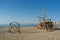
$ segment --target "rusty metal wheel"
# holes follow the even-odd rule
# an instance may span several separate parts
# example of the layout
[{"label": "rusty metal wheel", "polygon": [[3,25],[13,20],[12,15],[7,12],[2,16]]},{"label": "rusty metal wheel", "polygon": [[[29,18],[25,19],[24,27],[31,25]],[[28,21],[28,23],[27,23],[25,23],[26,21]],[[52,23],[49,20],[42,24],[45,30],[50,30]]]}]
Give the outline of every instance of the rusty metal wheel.
[{"label": "rusty metal wheel", "polygon": [[20,33],[20,24],[17,22],[11,22],[10,25],[9,32],[12,33],[16,33],[16,32]]}]

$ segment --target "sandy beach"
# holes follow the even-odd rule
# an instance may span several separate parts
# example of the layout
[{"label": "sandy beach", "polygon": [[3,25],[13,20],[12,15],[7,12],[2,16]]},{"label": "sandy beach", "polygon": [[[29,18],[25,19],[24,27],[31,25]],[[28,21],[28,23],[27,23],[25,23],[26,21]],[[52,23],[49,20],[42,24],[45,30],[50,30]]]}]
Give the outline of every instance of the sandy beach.
[{"label": "sandy beach", "polygon": [[56,30],[52,32],[47,31],[43,30],[42,32],[42,30],[38,31],[36,27],[21,27],[21,33],[16,33],[12,34],[14,33],[10,33],[6,32],[10,29],[7,27],[1,27],[0,30],[0,40],[60,40],[60,30]]}]

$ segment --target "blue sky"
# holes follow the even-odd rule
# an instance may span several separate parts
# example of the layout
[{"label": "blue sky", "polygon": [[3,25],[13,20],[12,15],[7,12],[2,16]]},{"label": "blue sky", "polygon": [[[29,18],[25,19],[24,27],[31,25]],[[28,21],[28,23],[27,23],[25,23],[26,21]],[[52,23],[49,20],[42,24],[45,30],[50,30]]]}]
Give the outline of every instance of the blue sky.
[{"label": "blue sky", "polygon": [[46,8],[46,16],[47,18],[51,18],[53,22],[54,21],[60,21],[60,0],[0,0],[0,24],[7,24],[14,21],[17,21],[22,24],[31,24],[36,23],[34,24],[38,23],[38,19],[37,16],[44,16],[42,14],[43,8]]}]

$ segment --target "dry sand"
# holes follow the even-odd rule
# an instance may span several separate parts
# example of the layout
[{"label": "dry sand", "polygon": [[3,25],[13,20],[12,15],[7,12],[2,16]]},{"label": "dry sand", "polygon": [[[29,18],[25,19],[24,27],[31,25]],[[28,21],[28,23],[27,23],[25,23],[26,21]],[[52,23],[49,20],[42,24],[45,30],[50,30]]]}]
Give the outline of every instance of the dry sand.
[{"label": "dry sand", "polygon": [[4,27],[6,28],[0,28],[0,40],[60,40],[60,30],[56,30],[52,32],[48,32],[44,30],[43,31],[39,30],[41,31],[37,31],[36,27],[22,27],[21,30],[21,34],[17,33],[13,33],[15,34],[6,32],[8,31],[8,27]]}]

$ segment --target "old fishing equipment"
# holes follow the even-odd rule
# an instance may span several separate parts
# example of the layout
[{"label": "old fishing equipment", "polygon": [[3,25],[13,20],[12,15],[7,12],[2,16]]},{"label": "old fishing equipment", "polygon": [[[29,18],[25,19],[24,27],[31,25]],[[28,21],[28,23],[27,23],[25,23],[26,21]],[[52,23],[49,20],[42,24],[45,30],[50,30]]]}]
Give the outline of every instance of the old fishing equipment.
[{"label": "old fishing equipment", "polygon": [[20,33],[20,24],[17,22],[11,22],[10,25],[9,32],[11,33],[15,33],[16,32]]},{"label": "old fishing equipment", "polygon": [[45,9],[43,9],[43,17],[37,17],[43,20],[39,22],[38,25],[37,29],[46,29],[48,32],[48,30],[52,30],[53,28],[53,21],[52,23],[51,19],[46,19],[46,16]]}]

